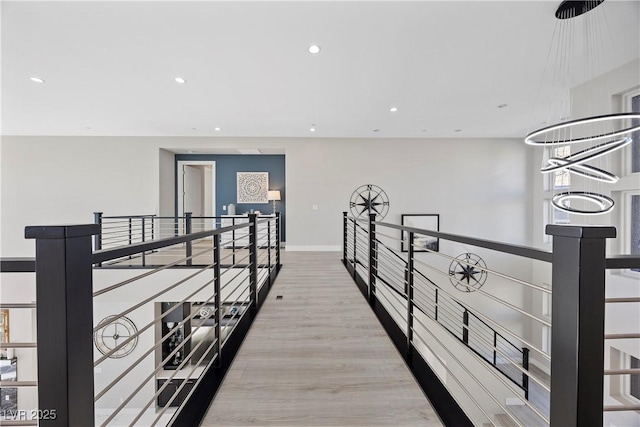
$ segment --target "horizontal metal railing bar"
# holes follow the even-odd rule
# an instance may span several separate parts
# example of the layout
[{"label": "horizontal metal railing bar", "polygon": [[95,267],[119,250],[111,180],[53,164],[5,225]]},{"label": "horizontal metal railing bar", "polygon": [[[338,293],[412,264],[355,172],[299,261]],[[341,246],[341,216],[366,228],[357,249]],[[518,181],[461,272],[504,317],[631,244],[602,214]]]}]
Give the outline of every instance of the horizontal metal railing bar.
[{"label": "horizontal metal railing bar", "polygon": [[[497,302],[534,320],[546,326],[551,327],[551,323],[528,312],[502,299],[480,289],[477,288],[473,291],[483,295]],[[471,288],[470,284],[465,284],[464,282],[453,277],[447,273],[427,264],[417,260],[413,261],[433,270],[434,271],[449,278],[449,279],[454,281],[467,288]]]},{"label": "horizontal metal railing bar", "polygon": [[[113,317],[121,317],[152,301],[156,298],[163,294],[192,279],[196,276],[204,272],[216,264],[214,263],[210,265],[200,269],[197,271],[171,285],[138,303],[128,308]],[[105,325],[100,322],[96,326],[93,331],[94,333]],[[175,307],[174,306],[163,315],[172,311]],[[211,283],[213,281],[209,281],[207,284]],[[138,334],[142,332],[139,330]],[[107,325],[110,322],[106,322]],[[135,333],[132,337],[136,335]],[[126,342],[121,345],[123,345],[127,342]]]},{"label": "horizontal metal railing bar", "polygon": [[605,298],[605,303],[636,303],[640,302],[640,297],[626,297],[622,298]]},{"label": "horizontal metal railing bar", "polygon": [[604,339],[614,340],[617,339],[636,339],[640,338],[640,333],[625,333],[621,334],[605,334]]},{"label": "horizontal metal railing bar", "polygon": [[0,303],[0,309],[27,309],[36,308],[37,306],[35,302],[31,303]]},{"label": "horizontal metal railing bar", "polygon": [[[470,334],[476,337],[485,348],[493,352],[494,350],[505,358],[508,362],[505,367],[501,367],[494,365],[492,361],[480,355],[484,360],[509,377],[503,369],[510,367],[523,374],[527,375],[541,386],[541,387],[550,393],[550,388],[545,382],[533,375],[527,370],[520,366],[519,364],[522,359],[522,351],[515,355],[518,356],[518,362],[516,363],[513,358],[501,350],[498,346],[494,346],[492,340],[492,336],[483,336],[475,329],[470,326],[465,325],[462,321],[458,322],[457,317],[449,318],[445,316],[449,325],[462,330],[466,329]],[[425,315],[434,321],[442,323],[441,315],[442,311],[439,311],[439,317],[437,320],[424,309],[415,303],[420,301],[414,296],[414,308],[418,309]],[[464,343],[472,350],[476,351],[470,343]],[[522,385],[518,382],[514,383],[522,389]],[[443,311],[452,313],[447,309],[442,307]],[[509,343],[511,345],[517,349],[513,344]],[[461,337],[456,338],[461,339]]]},{"label": "horizontal metal railing bar", "polygon": [[15,257],[17,258],[10,257],[12,258],[0,258],[0,272],[7,273],[13,273],[17,272],[22,273],[27,272],[35,272],[36,265],[35,264],[35,258],[23,258]]},{"label": "horizontal metal railing bar", "polygon": [[123,247],[105,250],[100,250],[93,253],[92,260],[92,264],[98,264],[116,258],[120,258],[142,252],[146,252],[157,249],[204,238],[234,230],[248,227],[250,223],[246,223],[233,226],[174,237],[165,238],[149,242],[139,243]]},{"label": "horizontal metal railing bar", "polygon": [[640,369],[636,368],[632,368],[630,369],[624,369],[606,370],[604,371],[604,375],[636,375],[640,374]]},{"label": "horizontal metal railing bar", "polygon": [[[462,384],[453,371],[445,364],[440,364],[448,373],[450,378],[451,378],[457,383],[460,388],[474,404],[485,416],[490,424],[491,423],[494,427],[499,426],[493,421],[493,417],[488,414],[487,413],[476,400],[468,390],[468,387]],[[451,395],[458,404],[464,411],[464,408],[456,397],[455,393],[451,393]],[[427,344],[422,337],[416,335],[416,338],[423,342],[424,346],[430,349],[430,348]],[[448,390],[449,388],[444,381],[443,384]],[[426,359],[426,355],[421,356]],[[419,347],[416,351],[420,352]]]},{"label": "horizontal metal railing bar", "polygon": [[373,258],[380,263],[383,261],[379,256],[387,260],[389,265],[397,268],[401,271],[406,272],[407,270],[407,264],[398,262],[398,260],[392,257],[384,251],[378,250],[374,251]]},{"label": "horizontal metal railing bar", "polygon": [[603,409],[604,412],[621,411],[640,411],[640,405],[620,405],[618,406],[604,406]]},{"label": "horizontal metal railing bar", "polygon": [[191,255],[191,256],[180,259],[168,264],[160,266],[152,270],[131,278],[130,278],[109,286],[93,293],[94,298],[101,295],[114,290],[118,288],[126,285],[164,270],[193,258],[212,251],[214,247],[211,247]]},{"label": "horizontal metal railing bar", "polygon": [[[455,361],[458,365],[461,368],[466,372],[468,376],[472,378],[474,382],[480,386],[480,387],[504,412],[508,416],[520,427],[526,427],[518,421],[506,408],[486,387],[455,355],[452,351],[445,346],[435,334],[431,332],[427,326],[423,324],[420,320],[416,318],[414,320],[421,324],[434,341],[438,343],[440,347],[444,349]],[[419,333],[414,328],[414,337],[418,337],[426,347],[430,349],[435,354],[439,354],[434,351],[432,347],[427,344],[425,339],[421,338]],[[499,377],[495,373],[493,370],[489,370],[497,379],[501,381],[509,388],[511,387]]]},{"label": "horizontal metal railing bar", "polygon": [[[229,271],[232,270],[241,265],[240,263],[245,260],[251,256],[251,254],[249,253],[240,259],[235,263],[229,266],[223,270],[221,271],[220,276],[222,276]],[[245,265],[247,266],[247,267],[251,265],[251,263],[249,263]],[[245,269],[246,267],[242,268]]]},{"label": "horizontal metal railing bar", "polygon": [[[37,381],[0,381],[0,387],[37,387],[38,384]],[[0,420],[0,425],[3,420],[1,418]]]},{"label": "horizontal metal railing bar", "polygon": [[[550,356],[534,345],[533,344],[505,328],[495,321],[486,316],[482,314],[477,315],[474,311],[474,316],[487,322],[495,325],[495,327],[501,330],[506,334],[517,340],[530,348],[534,350],[548,360],[550,360]],[[455,302],[459,304],[465,308],[464,304],[451,294],[442,288],[439,288],[439,292],[445,295]],[[489,325],[490,328],[495,329]]]},{"label": "horizontal metal railing bar", "polygon": [[621,269],[640,268],[640,256],[636,255],[619,255],[606,258],[606,269]]},{"label": "horizontal metal railing bar", "polygon": [[[153,422],[149,427],[154,427],[182,390],[187,383],[187,380],[182,380],[179,386],[169,400],[159,412]],[[213,348],[216,343],[220,341],[218,336],[202,354],[198,360],[193,366],[187,375],[187,378],[190,378],[197,367],[201,364],[204,359]],[[200,375],[196,381],[196,382],[181,405],[179,405],[179,409],[183,408],[195,390],[195,389],[202,380],[203,375]],[[206,364],[205,371],[208,370],[214,360],[220,356],[219,352],[212,356],[212,361]],[[140,416],[143,412],[141,410]]]},{"label": "horizontal metal railing bar", "polygon": [[[177,331],[185,321],[191,321],[198,313],[194,312],[180,322],[176,322],[173,328],[169,329],[165,335],[155,342],[153,346],[148,349],[135,361],[131,363],[126,370],[125,370],[108,384],[98,393],[94,397],[94,402],[96,402],[102,397],[127,375],[150,354]],[[145,325],[145,330],[157,323],[157,322],[176,308],[181,306],[185,299],[170,310],[163,313],[149,324]],[[178,351],[183,348],[185,340],[172,351],[160,364],[162,366]],[[209,319],[212,316],[208,316],[196,326],[196,331],[203,325],[205,320]],[[215,296],[215,294],[205,301],[205,303],[209,303]],[[203,287],[186,298],[189,298],[205,287]],[[205,286],[213,282],[213,280],[205,284]],[[96,362],[93,367],[95,367],[100,362]],[[121,344],[126,346],[126,343]]]},{"label": "horizontal metal railing bar", "polygon": [[430,253],[443,257],[461,264],[465,264],[486,272],[490,273],[516,283],[535,289],[548,294],[552,293],[551,289],[534,284],[487,268],[474,264],[468,262],[445,254],[438,251],[427,249],[421,247],[421,249]]},{"label": "horizontal metal railing bar", "polygon": [[403,240],[403,239],[396,236],[394,236],[388,235],[377,230],[376,231],[376,237],[379,236],[383,236],[389,238],[393,240],[402,242],[406,243],[406,240]]},{"label": "horizontal metal railing bar", "polygon": [[105,233],[101,233],[102,239],[101,237],[102,242],[117,239],[123,237],[142,237],[144,233],[142,228],[137,228],[133,227],[131,228],[127,228],[120,231],[114,231]]},{"label": "horizontal metal railing bar", "polygon": [[[381,262],[384,258],[388,259],[386,255],[376,253],[373,258],[377,263],[377,268],[385,268],[386,271],[396,274],[402,278],[402,282],[406,284],[406,271],[403,267],[398,264],[387,263]],[[380,257],[377,255],[381,255]]]},{"label": "horizontal metal railing bar", "polygon": [[[150,354],[157,348],[174,334],[186,321],[190,321],[199,314],[194,311],[167,331],[167,333],[158,340],[140,356],[133,362],[118,376],[108,384],[98,393],[94,397],[94,402],[96,402],[117,384],[122,379],[126,376]],[[179,307],[190,298],[212,283],[214,280],[210,280],[198,289],[197,289],[181,301],[145,325],[139,332],[139,334],[150,328],[160,321],[166,316]],[[185,345],[181,343],[178,347],[173,350],[160,364],[163,365],[178,351]],[[208,316],[200,322],[192,333],[196,332],[203,325],[205,320],[212,316]],[[121,343],[118,347],[112,350],[116,351],[121,347],[126,345],[132,338],[131,337],[125,342]],[[208,304],[216,296],[214,294],[202,304]],[[94,363],[94,367],[98,365],[103,360],[99,360]],[[216,306],[215,311],[220,310]]]},{"label": "horizontal metal railing bar", "polygon": [[0,348],[37,348],[37,342],[15,342],[11,343],[2,343],[0,344]]},{"label": "horizontal metal railing bar", "polygon": [[104,216],[104,215],[101,217],[104,222],[104,220],[113,219],[119,219],[140,218],[162,218],[160,217],[155,216],[155,214],[142,214],[140,215],[115,215]]},{"label": "horizontal metal railing bar", "polygon": [[452,234],[398,225],[383,222],[373,221],[373,225],[411,232],[417,234],[426,235],[460,243],[469,244],[478,247],[495,250],[501,252],[547,262],[552,262],[552,253],[524,246],[512,245],[494,241],[474,238]]},{"label": "horizontal metal railing bar", "polygon": [[[100,426],[106,426],[129,402],[144,386],[147,382],[153,378],[170,358],[174,356],[176,352],[180,351],[187,341],[185,339],[158,365],[152,373],[148,375],[136,389],[128,396],[121,403]],[[204,343],[204,340],[195,346],[173,373],[158,390],[152,398],[150,402],[153,402],[162,391],[169,385],[169,381],[171,381],[186,362],[189,361],[189,357],[198,347]],[[143,412],[150,403],[141,410]],[[134,420],[130,425],[134,425],[136,420]],[[212,344],[215,343],[215,339]]]}]

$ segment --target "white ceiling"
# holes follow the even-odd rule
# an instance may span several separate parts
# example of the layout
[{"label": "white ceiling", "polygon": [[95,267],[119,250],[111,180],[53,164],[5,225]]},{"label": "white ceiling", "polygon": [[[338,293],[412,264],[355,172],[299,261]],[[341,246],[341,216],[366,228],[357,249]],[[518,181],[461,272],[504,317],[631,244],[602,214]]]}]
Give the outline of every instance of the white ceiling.
[{"label": "white ceiling", "polygon": [[[97,2],[91,1],[59,2],[2,1],[2,135],[246,136],[299,137],[523,137],[536,121],[533,111],[540,99],[551,99],[567,89],[557,81],[541,82],[556,67],[554,54],[545,69],[557,20],[553,14],[560,1],[344,1],[230,2],[213,1]],[[640,57],[640,1],[607,1],[593,12],[605,13],[612,37],[597,18],[603,34],[611,37],[597,66],[576,67],[589,73],[576,79],[589,78]],[[319,55],[308,54],[308,46],[315,43],[323,48]],[[32,83],[30,76],[43,77],[45,84]],[[173,79],[182,75],[188,82],[180,86]],[[574,38],[580,52],[581,32]]]}]

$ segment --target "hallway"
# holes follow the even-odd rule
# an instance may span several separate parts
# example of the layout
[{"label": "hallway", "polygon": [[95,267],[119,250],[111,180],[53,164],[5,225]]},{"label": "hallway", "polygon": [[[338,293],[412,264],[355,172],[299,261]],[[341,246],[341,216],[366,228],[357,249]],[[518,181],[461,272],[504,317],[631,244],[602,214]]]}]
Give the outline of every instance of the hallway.
[{"label": "hallway", "polygon": [[441,422],[373,313],[340,262],[340,252],[283,252],[283,268],[226,377],[202,424],[207,427],[237,425],[280,426],[442,426]]}]

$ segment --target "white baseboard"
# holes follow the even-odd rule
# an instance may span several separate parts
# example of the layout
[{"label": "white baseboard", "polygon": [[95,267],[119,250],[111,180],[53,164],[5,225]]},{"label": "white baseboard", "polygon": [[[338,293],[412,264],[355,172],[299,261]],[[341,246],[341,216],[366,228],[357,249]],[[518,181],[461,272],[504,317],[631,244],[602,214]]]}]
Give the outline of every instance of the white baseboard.
[{"label": "white baseboard", "polygon": [[329,252],[342,252],[342,246],[305,246],[287,245],[285,248],[286,251],[308,251]]}]

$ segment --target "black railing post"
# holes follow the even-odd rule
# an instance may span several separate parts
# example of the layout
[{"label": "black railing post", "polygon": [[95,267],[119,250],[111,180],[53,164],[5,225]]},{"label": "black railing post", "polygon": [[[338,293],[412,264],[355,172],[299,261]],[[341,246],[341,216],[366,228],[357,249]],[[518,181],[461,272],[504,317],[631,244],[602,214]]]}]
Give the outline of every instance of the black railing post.
[{"label": "black railing post", "polygon": [[377,254],[376,234],[375,229],[375,224],[376,214],[369,214],[369,276],[369,301],[371,306],[375,306],[376,296],[375,294],[376,290],[377,264],[376,258]]},{"label": "black railing post", "polygon": [[[103,216],[103,212],[94,212],[94,224],[100,225],[99,226],[99,230],[101,231],[93,236],[94,242],[94,249],[95,251],[103,249],[102,248],[102,230]],[[102,266],[102,263],[99,263],[98,266]]]},{"label": "black railing post", "polygon": [[[185,234],[192,234],[192,212],[185,212]],[[192,255],[192,241],[190,240],[186,242],[186,257],[188,258],[186,262],[187,265],[192,265],[194,261],[190,258]]]},{"label": "black railing post", "polygon": [[271,260],[271,251],[272,247],[271,238],[272,220],[268,218],[267,227],[267,257],[268,281],[268,285],[271,286],[271,265],[272,267]]},{"label": "black railing post", "polygon": [[250,268],[249,272],[250,302],[250,308],[253,310],[257,309],[258,298],[257,291],[257,218],[257,214],[249,214],[249,252]]},{"label": "black railing post", "polygon": [[100,232],[100,224],[69,226],[31,226],[25,228],[25,238],[36,239],[36,297],[38,302],[37,330],[38,356],[38,406],[41,412],[49,414],[49,418],[39,418],[39,425],[44,427],[57,426],[85,426],[94,425],[93,320],[92,271],[92,237]]},{"label": "black railing post", "polygon": [[[524,370],[529,371],[529,352],[530,350],[526,347],[522,347],[522,365]],[[529,377],[526,373],[522,373],[522,385],[525,392],[525,399],[528,400],[529,398]]]},{"label": "black railing post", "polygon": [[468,329],[469,325],[469,313],[467,309],[464,309],[463,316],[463,342],[467,345],[468,345],[469,337],[469,333]]},{"label": "black railing post", "polygon": [[407,297],[407,329],[406,333],[407,339],[407,356],[410,361],[411,354],[413,350],[413,312],[414,270],[414,232],[408,232],[408,253],[406,293]]},{"label": "black railing post", "polygon": [[221,312],[222,308],[220,290],[221,286],[220,267],[220,234],[215,234],[213,237],[213,259],[214,267],[213,265],[214,283],[214,297],[215,313],[214,317],[215,325],[215,334],[216,342],[214,345],[214,354],[216,355],[216,359],[214,362],[214,367],[221,367],[221,346],[220,344],[222,339],[221,332],[221,321],[222,317]]},{"label": "black railing post", "polygon": [[347,213],[345,210],[343,213],[343,261],[346,265],[347,259],[347,235],[348,231],[347,226]]},{"label": "black railing post", "polygon": [[438,290],[436,287],[435,292],[435,311],[434,309],[435,320],[438,321],[438,302],[439,304],[438,297]]},{"label": "black railing post", "polygon": [[102,222],[103,212],[94,212],[94,224],[96,224],[100,226],[100,232],[93,237],[94,241],[94,250],[101,250],[102,248]]},{"label": "black railing post", "polygon": [[493,365],[496,366],[497,366],[497,335],[498,337],[497,331],[494,330],[493,332],[494,336],[493,343]]},{"label": "black railing post", "polygon": [[275,229],[276,237],[276,265],[278,271],[281,267],[281,223],[282,217],[280,212],[276,212],[276,231]]},{"label": "black railing post", "polygon": [[547,225],[546,233],[553,236],[552,275],[552,311],[553,315],[552,338],[550,421],[552,427],[568,426],[601,427],[603,423],[604,340],[606,239],[616,237],[616,230],[612,227],[591,227]]},{"label": "black railing post", "polygon": [[355,280],[357,273],[357,218],[353,218],[353,234],[354,232],[353,239],[353,276]]},{"label": "black railing post", "polygon": [[[145,242],[145,224],[146,218],[143,216],[142,218],[141,216],[142,235],[142,242]],[[142,256],[142,266],[146,266],[146,251],[142,251],[141,258]]]},{"label": "black railing post", "polygon": [[155,214],[151,216],[151,240],[155,240],[155,222],[156,216]]}]

